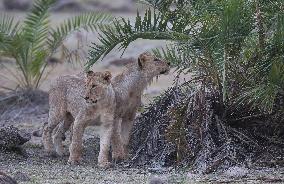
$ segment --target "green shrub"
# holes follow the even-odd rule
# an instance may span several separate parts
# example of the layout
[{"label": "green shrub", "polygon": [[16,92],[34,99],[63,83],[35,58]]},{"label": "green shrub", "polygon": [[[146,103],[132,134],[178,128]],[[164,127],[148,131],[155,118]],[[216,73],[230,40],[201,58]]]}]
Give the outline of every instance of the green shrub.
[{"label": "green shrub", "polygon": [[62,43],[63,40],[71,33],[79,29],[92,30],[92,31],[96,30],[100,27],[103,28],[105,24],[111,22],[112,18],[111,16],[105,14],[92,12],[76,16],[65,21],[56,28],[51,28],[49,18],[49,8],[54,4],[55,0],[36,0],[31,10],[27,15],[23,23],[17,22],[12,18],[6,15],[0,15],[0,56],[7,56],[15,59],[17,67],[17,71],[15,72],[9,70],[12,75],[15,79],[19,87],[23,89],[30,89],[32,90],[38,88],[44,78],[43,76],[49,74],[46,72],[47,62],[47,58],[51,57],[57,49]]},{"label": "green shrub", "polygon": [[158,56],[163,57],[172,62],[173,65],[177,66],[179,72],[191,73],[193,77],[192,81],[202,84],[207,88],[216,90],[219,95],[219,100],[223,106],[224,114],[228,108],[236,108],[241,107],[245,104],[254,109],[262,110],[266,113],[272,113],[276,100],[280,96],[283,100],[284,92],[284,14],[283,12],[284,4],[282,0],[269,1],[261,0],[245,1],[247,0],[186,0],[144,0],[143,2],[150,6],[143,17],[138,13],[134,24],[125,19],[115,21],[113,26],[109,26],[103,29],[103,34],[99,36],[100,43],[94,43],[90,53],[90,59],[86,66],[89,67],[109,53],[114,48],[119,45],[119,49],[126,49],[129,44],[137,39],[166,40],[170,42],[164,49],[152,51]]}]

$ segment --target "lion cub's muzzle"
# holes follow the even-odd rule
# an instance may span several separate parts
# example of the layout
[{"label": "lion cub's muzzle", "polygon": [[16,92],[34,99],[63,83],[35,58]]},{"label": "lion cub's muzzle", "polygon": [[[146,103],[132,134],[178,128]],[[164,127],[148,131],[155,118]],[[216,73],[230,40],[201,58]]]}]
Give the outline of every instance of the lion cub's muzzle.
[{"label": "lion cub's muzzle", "polygon": [[95,104],[99,101],[96,99],[92,99],[87,96],[83,98],[85,99],[87,103],[91,104]]},{"label": "lion cub's muzzle", "polygon": [[167,66],[164,70],[159,73],[161,74],[169,74],[170,68],[170,63],[168,61]]},{"label": "lion cub's muzzle", "polygon": [[165,71],[160,72],[160,74],[168,74],[170,72],[167,70],[163,70]]}]

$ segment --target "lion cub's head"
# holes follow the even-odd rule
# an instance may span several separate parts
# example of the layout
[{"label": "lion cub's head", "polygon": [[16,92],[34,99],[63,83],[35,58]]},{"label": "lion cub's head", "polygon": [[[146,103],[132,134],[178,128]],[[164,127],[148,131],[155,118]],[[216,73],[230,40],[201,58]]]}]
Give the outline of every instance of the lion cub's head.
[{"label": "lion cub's head", "polygon": [[110,91],[112,90],[111,81],[112,74],[108,71],[104,72],[97,72],[89,71],[87,73],[85,81],[86,89],[85,97],[84,98],[89,105],[95,105],[99,102],[103,100],[107,100],[111,94]]},{"label": "lion cub's head", "polygon": [[143,73],[145,73],[147,76],[152,77],[157,76],[161,74],[166,74],[169,72],[170,68],[170,63],[158,58],[147,52],[140,54],[138,58],[138,63],[139,67]]}]

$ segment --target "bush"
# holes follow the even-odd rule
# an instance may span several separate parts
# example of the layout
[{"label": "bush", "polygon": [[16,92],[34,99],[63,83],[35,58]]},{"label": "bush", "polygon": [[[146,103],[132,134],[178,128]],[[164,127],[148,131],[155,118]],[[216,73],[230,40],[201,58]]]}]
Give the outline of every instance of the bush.
[{"label": "bush", "polygon": [[236,165],[248,167],[259,166],[270,166],[283,165],[282,161],[284,154],[283,146],[284,132],[283,116],[268,116],[264,114],[250,115],[252,113],[249,109],[244,107],[238,111],[232,112],[227,112],[227,116],[223,116],[220,104],[214,91],[205,90],[201,87],[197,88],[186,83],[169,89],[146,108],[144,112],[136,119],[130,145],[131,151],[132,152],[130,166],[148,166],[152,167],[167,166],[183,166],[189,168],[195,172],[206,174],[216,171],[224,170]]},{"label": "bush", "polygon": [[[51,28],[49,18],[49,10],[56,0],[36,0],[31,10],[27,15],[23,23],[17,22],[12,18],[6,15],[0,15],[0,56],[7,56],[15,59],[17,67],[17,71],[8,70],[15,79],[19,87],[26,90],[32,90],[38,88],[40,84],[45,77],[43,76],[50,74],[45,72],[47,68],[47,59],[53,55],[66,37],[73,32],[82,29],[94,31],[108,23],[112,20],[112,17],[108,15],[100,13],[93,13],[95,12],[80,15],[65,21],[56,28]],[[7,67],[2,63],[2,67]]]},{"label": "bush", "polygon": [[252,1],[247,1],[243,0],[237,1],[228,0],[214,1],[210,0],[202,1],[147,0],[142,1],[151,7],[145,13],[144,18],[137,14],[135,23],[131,25],[130,20],[123,19],[114,21],[114,26],[108,26],[103,30],[103,34],[99,37],[100,43],[94,43],[90,53],[90,59],[86,66],[89,67],[110,52],[115,46],[120,45],[119,49],[126,49],[129,44],[139,38],[146,39],[167,40],[171,43],[162,50],[154,50],[155,54],[168,60],[178,67],[179,71],[193,74],[193,83],[200,83],[209,89],[213,89],[217,91],[219,95],[219,99],[223,106],[223,112],[226,113],[227,109],[241,107],[241,104],[246,104],[253,108],[259,109],[265,113],[272,113],[276,100],[279,95],[283,100],[284,92],[284,61],[283,57],[284,39],[284,17],[283,8],[284,4],[281,0],[271,1],[260,0]]}]

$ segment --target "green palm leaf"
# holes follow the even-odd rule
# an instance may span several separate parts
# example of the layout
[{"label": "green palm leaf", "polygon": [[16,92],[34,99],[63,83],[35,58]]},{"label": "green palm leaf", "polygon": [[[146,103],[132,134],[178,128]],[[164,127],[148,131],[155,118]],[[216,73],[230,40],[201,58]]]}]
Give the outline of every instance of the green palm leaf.
[{"label": "green palm leaf", "polygon": [[185,34],[173,31],[167,28],[168,20],[160,14],[156,14],[152,15],[150,8],[146,12],[143,19],[137,12],[136,22],[132,25],[129,20],[122,18],[113,22],[113,26],[108,26],[100,30],[103,32],[99,36],[99,43],[95,43],[91,46],[92,50],[89,53],[89,60],[85,67],[90,68],[95,62],[103,58],[107,54],[114,48],[119,45],[119,49],[126,49],[129,44],[134,41],[140,38],[142,39],[161,40],[183,41],[187,41],[191,37]]},{"label": "green palm leaf", "polygon": [[[8,17],[10,16],[4,14],[0,16],[0,53],[4,51],[7,52],[11,46],[11,42],[13,38],[19,29],[20,28],[19,23],[20,22],[15,22],[13,17]],[[6,52],[5,55],[8,55]]]},{"label": "green palm leaf", "polygon": [[0,17],[0,33],[5,34],[7,36],[11,36],[15,35],[15,34],[18,30],[19,26],[19,22],[15,22],[13,17],[9,17],[8,15],[4,14],[3,13]]},{"label": "green palm leaf", "polygon": [[37,50],[41,50],[44,46],[46,40],[48,36],[49,22],[49,13],[48,11],[50,7],[55,1],[56,0],[36,0],[31,11],[27,16],[24,22],[22,35],[24,39],[25,40],[30,43],[31,51],[33,52]]},{"label": "green palm leaf", "polygon": [[23,23],[23,28],[19,35],[20,35],[14,43],[15,48],[17,51],[16,61],[22,72],[24,76],[26,82],[25,86],[29,86],[32,88],[36,88],[35,84],[36,84],[39,79],[40,70],[45,63],[45,60],[38,60],[38,53],[45,52],[45,43],[48,37],[49,21],[49,9],[56,0],[36,0],[34,3],[30,13],[29,12]]},{"label": "green palm leaf", "polygon": [[23,23],[21,29],[18,23],[14,23],[14,19],[7,16],[0,16],[0,54],[3,55],[13,57],[16,61],[17,67],[20,76],[15,79],[19,82],[19,86],[25,89],[37,89],[47,67],[46,59],[52,55],[60,45],[65,38],[73,31],[81,29],[94,31],[100,28],[104,28],[104,24],[109,24],[113,18],[108,15],[100,13],[89,13],[77,16],[64,22],[56,29],[50,29],[49,13],[49,9],[56,0],[35,0],[31,12],[28,13]]}]

